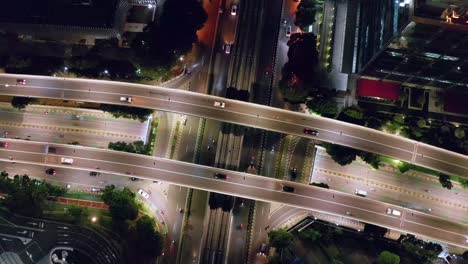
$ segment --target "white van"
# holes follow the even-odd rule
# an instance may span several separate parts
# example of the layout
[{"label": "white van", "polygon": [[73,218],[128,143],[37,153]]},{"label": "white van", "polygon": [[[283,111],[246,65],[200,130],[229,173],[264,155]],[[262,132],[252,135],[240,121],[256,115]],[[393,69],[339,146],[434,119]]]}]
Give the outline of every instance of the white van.
[{"label": "white van", "polygon": [[224,108],[225,108],[225,103],[223,102],[215,101],[214,104],[215,107]]},{"label": "white van", "polygon": [[401,212],[397,210],[389,208],[387,210],[387,214],[397,216],[401,216]]},{"label": "white van", "polygon": [[359,196],[366,197],[367,195],[367,191],[356,189],[355,190],[355,194]]},{"label": "white van", "polygon": [[73,164],[73,161],[75,161],[71,158],[66,158],[62,157],[61,159],[61,163],[63,164],[67,164],[69,165]]}]

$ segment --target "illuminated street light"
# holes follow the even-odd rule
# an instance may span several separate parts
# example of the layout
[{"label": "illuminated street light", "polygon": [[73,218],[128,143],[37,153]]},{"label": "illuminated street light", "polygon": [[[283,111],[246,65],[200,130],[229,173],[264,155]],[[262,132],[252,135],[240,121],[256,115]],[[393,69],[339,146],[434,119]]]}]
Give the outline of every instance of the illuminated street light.
[{"label": "illuminated street light", "polygon": [[154,6],[152,4],[148,4],[148,6],[146,6],[150,9],[152,9]]},{"label": "illuminated street light", "polygon": [[107,69],[103,71],[105,72],[103,73],[108,74],[109,73]]},{"label": "illuminated street light", "polygon": [[184,56],[180,56],[179,60],[182,61],[184,61]]},{"label": "illuminated street light", "polygon": [[91,218],[91,222],[94,223],[97,221],[97,218],[98,217],[94,216]]}]

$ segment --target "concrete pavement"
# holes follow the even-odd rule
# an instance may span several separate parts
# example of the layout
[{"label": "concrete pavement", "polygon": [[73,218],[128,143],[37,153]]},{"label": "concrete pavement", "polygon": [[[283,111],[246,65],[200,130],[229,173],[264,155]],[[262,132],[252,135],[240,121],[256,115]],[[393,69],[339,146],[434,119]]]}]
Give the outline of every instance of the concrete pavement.
[{"label": "concrete pavement", "polygon": [[[140,177],[151,180],[160,180],[185,186],[253,199],[257,199],[284,203],[294,206],[346,217],[346,212],[352,212],[351,218],[402,231],[407,232],[466,247],[465,237],[468,233],[466,226],[423,213],[393,205],[330,190],[291,182],[287,182],[249,174],[206,167],[182,162],[126,153],[68,145],[57,146],[62,156],[74,158],[74,166],[60,165],[60,159],[54,155],[39,154],[44,152],[44,144],[33,142],[22,142],[14,140],[7,140],[11,143],[9,148],[0,152],[0,160],[12,167],[24,163],[31,164],[40,170],[52,166],[56,168],[87,170],[94,170],[97,163],[101,172],[129,177]],[[215,180],[211,175],[216,172],[229,174],[230,181]],[[386,214],[387,208],[394,208],[402,212],[402,217],[393,217]],[[282,184],[295,187],[295,193],[281,192]],[[430,231],[437,228],[438,232]],[[19,150],[22,155],[17,155]]]}]

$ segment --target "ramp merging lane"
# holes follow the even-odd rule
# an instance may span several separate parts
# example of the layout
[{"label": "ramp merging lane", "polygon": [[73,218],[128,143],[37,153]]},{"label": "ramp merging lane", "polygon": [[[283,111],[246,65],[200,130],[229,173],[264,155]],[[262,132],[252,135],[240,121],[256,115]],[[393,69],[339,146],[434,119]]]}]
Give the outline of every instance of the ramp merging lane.
[{"label": "ramp merging lane", "polygon": [[[173,160],[108,150],[69,145],[54,144],[7,139],[1,139],[5,142],[9,142],[9,148],[0,150],[0,162],[14,166],[24,163],[35,165],[38,172],[43,173],[43,177],[53,179],[53,177],[45,174],[46,169],[59,167],[74,170],[97,171],[120,176],[133,177],[162,181],[188,187],[258,200],[280,203],[354,219],[421,236],[466,248],[468,248],[468,227],[462,224],[451,222],[441,218],[377,201],[326,189],[244,173],[231,171]],[[228,175],[228,180],[221,180],[213,178],[214,172],[220,172]],[[401,212],[401,217],[386,214],[388,208],[396,209]],[[293,193],[282,192],[283,185],[292,186],[296,189]],[[73,162],[69,165],[61,163],[61,157],[72,158]],[[48,153],[49,146],[56,147],[56,153],[52,154]]]},{"label": "ramp merging lane", "polygon": [[[302,132],[305,127],[316,129],[321,132],[316,138],[321,141],[333,143],[383,155],[468,179],[468,157],[460,154],[375,130],[331,119],[294,112],[265,106],[180,90],[148,85],[98,80],[72,79],[42,76],[0,74],[0,94],[6,95],[83,101],[136,106],[208,118],[241,125],[305,137],[315,138]],[[130,104],[120,101],[120,96],[131,96],[133,100]],[[225,108],[214,107],[214,101],[225,102]],[[26,79],[26,85],[17,84],[17,79]]]}]

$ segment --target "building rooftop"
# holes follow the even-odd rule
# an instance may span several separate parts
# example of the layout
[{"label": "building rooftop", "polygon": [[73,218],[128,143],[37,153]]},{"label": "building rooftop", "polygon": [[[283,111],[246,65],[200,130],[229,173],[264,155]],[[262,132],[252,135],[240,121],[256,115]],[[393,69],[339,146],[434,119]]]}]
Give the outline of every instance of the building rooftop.
[{"label": "building rooftop", "polygon": [[22,1],[9,1],[7,6],[0,9],[0,23],[25,24],[62,25],[63,26],[98,27],[112,27],[115,13],[119,0],[63,0],[59,1],[55,0],[24,0]]},{"label": "building rooftop", "polygon": [[407,85],[411,84],[420,87],[436,87],[445,89],[450,88],[456,90],[461,90],[468,91],[468,76],[466,73],[468,70],[468,31],[464,29],[460,30],[452,27],[444,27],[419,23],[411,22],[406,27],[399,36],[394,38],[387,47],[376,56],[360,75],[371,76],[381,79],[386,79],[401,82]]},{"label": "building rooftop", "polygon": [[361,97],[368,97],[372,98],[389,100],[394,101],[398,101],[400,92],[400,85],[397,83],[384,82],[378,80],[360,79],[357,82],[357,95]]}]

